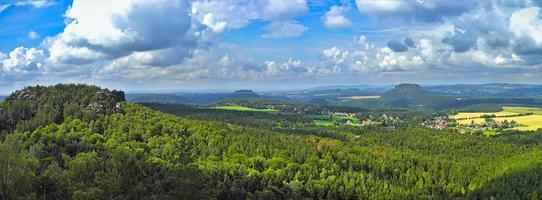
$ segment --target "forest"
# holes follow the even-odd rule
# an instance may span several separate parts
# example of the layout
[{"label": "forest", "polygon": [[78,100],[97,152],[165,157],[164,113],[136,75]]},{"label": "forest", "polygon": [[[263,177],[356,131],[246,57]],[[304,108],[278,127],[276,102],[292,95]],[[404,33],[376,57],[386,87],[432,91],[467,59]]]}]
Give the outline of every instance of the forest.
[{"label": "forest", "polygon": [[305,115],[295,114],[224,111],[177,105],[141,104],[126,102],[123,92],[104,89],[94,86],[69,84],[65,85],[28,87],[9,95],[0,105],[0,127],[2,133],[0,147],[0,199],[538,199],[542,198],[542,132],[507,132],[497,137],[487,137],[424,128],[414,123],[406,123],[392,132],[377,128],[340,126],[324,127],[307,125]]}]

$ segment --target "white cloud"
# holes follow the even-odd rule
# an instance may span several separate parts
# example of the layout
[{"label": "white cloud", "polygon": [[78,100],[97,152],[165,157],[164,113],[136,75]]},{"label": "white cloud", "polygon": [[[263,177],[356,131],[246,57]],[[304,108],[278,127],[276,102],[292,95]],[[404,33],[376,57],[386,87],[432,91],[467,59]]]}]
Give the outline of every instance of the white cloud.
[{"label": "white cloud", "polygon": [[220,33],[224,32],[226,30],[227,26],[227,22],[221,21],[219,21],[215,18],[213,13],[208,13],[203,17],[202,24],[203,24],[209,27],[214,31],[212,32]]},{"label": "white cloud", "polygon": [[1,59],[2,68],[5,73],[27,73],[37,71],[41,69],[43,65],[43,61],[45,57],[43,50],[35,49],[37,48],[32,48],[18,47],[9,53],[7,57],[5,56],[0,56],[6,58]]},{"label": "white cloud", "polygon": [[529,52],[530,51],[538,51],[542,52],[542,17],[540,17],[540,7],[530,7],[528,8],[522,9],[515,12],[511,15],[509,28],[510,30],[518,40],[521,50]]},{"label": "white cloud", "polygon": [[529,39],[538,44],[542,44],[542,17],[539,16],[540,11],[540,7],[531,7],[529,8],[522,9],[513,13],[510,19],[510,29],[515,36],[519,38],[525,38]]},{"label": "white cloud", "polygon": [[41,38],[40,37],[40,35],[34,31],[30,31],[28,34],[28,38],[33,40]]},{"label": "white cloud", "polygon": [[352,26],[352,22],[346,17],[344,15],[349,9],[349,7],[333,6],[332,6],[329,11],[325,13],[322,19],[325,26],[332,29],[335,28],[344,28]]},{"label": "white cloud", "polygon": [[67,18],[71,19],[62,33],[46,42],[49,47],[50,59],[52,63],[82,63],[121,57],[137,51],[147,51],[168,48],[175,45],[191,46],[193,42],[187,35],[191,27],[191,20],[188,14],[189,6],[188,1],[168,0],[153,0],[149,1],[123,0],[116,1],[100,0],[93,1],[75,0],[66,14]]},{"label": "white cloud", "polygon": [[273,22],[267,25],[265,28],[266,33],[262,36],[264,37],[269,38],[288,38],[301,36],[304,32],[308,30],[308,28],[298,22],[294,21],[282,21],[278,22]]}]

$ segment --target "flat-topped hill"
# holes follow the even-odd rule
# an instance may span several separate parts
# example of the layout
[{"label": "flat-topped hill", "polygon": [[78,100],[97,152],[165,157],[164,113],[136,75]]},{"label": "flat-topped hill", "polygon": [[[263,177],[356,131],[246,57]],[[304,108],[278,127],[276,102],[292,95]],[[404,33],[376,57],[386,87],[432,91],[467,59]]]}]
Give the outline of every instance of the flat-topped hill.
[{"label": "flat-topped hill", "polygon": [[404,84],[400,84],[395,86],[395,88],[386,93],[383,94],[380,99],[395,106],[401,107],[420,106],[432,106],[436,103],[434,102],[439,99],[439,97],[424,89],[420,85],[416,84],[410,84],[406,83]]}]

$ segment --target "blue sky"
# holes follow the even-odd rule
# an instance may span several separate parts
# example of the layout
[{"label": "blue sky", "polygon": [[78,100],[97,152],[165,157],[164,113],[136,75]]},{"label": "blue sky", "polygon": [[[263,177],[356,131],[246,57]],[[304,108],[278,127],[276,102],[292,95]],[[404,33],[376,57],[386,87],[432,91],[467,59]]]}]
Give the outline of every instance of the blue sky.
[{"label": "blue sky", "polygon": [[298,88],[336,84],[394,84],[404,82],[436,84],[504,82],[540,84],[542,75],[542,21],[541,2],[533,0],[448,1],[444,0],[169,0],[73,0],[0,0],[0,94],[32,84],[49,84],[69,82],[88,83],[116,89],[229,89],[244,88],[263,89]]}]

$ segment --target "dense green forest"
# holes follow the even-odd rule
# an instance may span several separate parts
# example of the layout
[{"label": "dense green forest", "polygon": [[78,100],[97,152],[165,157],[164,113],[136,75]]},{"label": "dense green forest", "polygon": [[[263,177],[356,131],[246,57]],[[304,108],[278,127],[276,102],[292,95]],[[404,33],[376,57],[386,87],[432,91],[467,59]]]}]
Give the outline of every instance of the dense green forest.
[{"label": "dense green forest", "polygon": [[[230,121],[219,117],[195,113],[185,117],[191,108],[178,109],[176,115],[168,114],[136,104],[123,102],[123,93],[82,85],[59,85],[48,87],[30,87],[12,94],[1,104],[2,142],[0,146],[0,199],[538,199],[542,198],[542,132],[508,132],[498,137],[490,138],[428,129],[414,125],[405,125],[392,132],[379,129],[368,129],[358,133],[343,127],[328,127],[328,134],[317,134],[313,127],[295,127],[306,132],[289,131],[289,126],[273,129],[277,122],[303,124],[304,118],[296,115],[246,114]],[[254,119],[250,122],[241,122],[243,117]],[[224,113],[220,116],[236,116]]]}]

